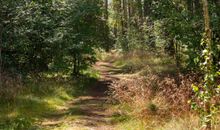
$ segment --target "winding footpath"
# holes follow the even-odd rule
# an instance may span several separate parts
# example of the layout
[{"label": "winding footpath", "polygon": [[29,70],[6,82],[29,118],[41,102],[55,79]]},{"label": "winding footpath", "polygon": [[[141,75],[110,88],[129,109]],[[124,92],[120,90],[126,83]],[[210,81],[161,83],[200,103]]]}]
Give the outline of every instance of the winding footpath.
[{"label": "winding footpath", "polygon": [[46,130],[115,130],[114,125],[111,121],[112,114],[114,114],[108,109],[112,106],[111,105],[108,101],[108,97],[106,93],[106,90],[107,92],[109,86],[113,81],[118,79],[116,75],[115,75],[113,71],[118,69],[111,65],[111,63],[103,62],[97,62],[94,66],[95,70],[99,71],[100,75],[100,79],[95,83],[89,87],[88,95],[87,93],[85,96],[81,96],[75,99],[68,103],[65,107],[61,109],[59,113],[46,120],[42,123]]}]

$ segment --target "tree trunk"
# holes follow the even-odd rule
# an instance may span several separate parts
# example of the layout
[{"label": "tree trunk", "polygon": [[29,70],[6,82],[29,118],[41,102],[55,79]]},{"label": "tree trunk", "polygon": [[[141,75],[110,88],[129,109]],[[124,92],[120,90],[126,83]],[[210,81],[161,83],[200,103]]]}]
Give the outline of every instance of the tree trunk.
[{"label": "tree trunk", "polygon": [[193,1],[194,3],[194,10],[193,8],[194,11],[193,12],[197,14],[198,14],[202,11],[201,8],[200,0],[195,0]]},{"label": "tree trunk", "polygon": [[120,24],[121,28],[121,32],[123,36],[125,34],[125,30],[124,25],[125,27],[124,21],[123,10],[124,6],[123,8],[124,4],[123,6],[123,1],[119,0],[119,10],[120,20],[121,26]]},{"label": "tree trunk", "polygon": [[128,28],[130,28],[131,20],[131,7],[132,9],[131,4],[131,0],[128,0]]},{"label": "tree trunk", "polygon": [[193,15],[193,1],[191,0],[187,0],[187,8],[191,15]]},{"label": "tree trunk", "polygon": [[104,16],[105,20],[108,20],[108,0],[104,0],[104,5],[105,11]]},{"label": "tree trunk", "polygon": [[[203,6],[204,17],[205,27],[205,36],[206,46],[208,47],[205,47],[211,51],[212,41],[211,42],[212,38],[212,33],[210,25],[210,19],[208,5],[208,1],[206,0],[202,0]],[[207,115],[211,115],[210,104],[210,103],[208,100],[205,104],[205,111]],[[207,63],[207,71],[209,71],[205,73],[212,73],[210,72],[212,68],[212,57],[210,53],[209,55],[210,63]],[[212,128],[212,123],[210,118],[207,122],[204,123],[206,123],[204,129],[205,130],[211,130]],[[212,86],[207,86],[210,87]],[[211,88],[206,88],[209,89]]]},{"label": "tree trunk", "polygon": [[141,25],[143,22],[143,13],[142,6],[143,8],[142,4],[142,0],[136,0],[136,4],[137,6],[136,7],[138,11],[139,24]]},{"label": "tree trunk", "polygon": [[143,11],[144,17],[146,17],[150,15],[150,8],[152,1],[150,0],[144,0],[143,3],[144,1],[143,7],[144,13]]},{"label": "tree trunk", "polygon": [[128,8],[127,0],[123,0],[123,11],[124,23],[124,27],[127,28],[128,26],[128,13],[127,6]]},{"label": "tree trunk", "polygon": [[[2,37],[3,33],[3,24],[1,19],[0,24],[0,87],[2,87],[2,75],[3,71],[2,73],[3,69],[2,67],[3,67],[2,55],[2,51],[3,39],[2,40],[3,36]],[[2,14],[1,13],[2,13],[2,9],[0,8],[0,18],[2,18]]]},{"label": "tree trunk", "polygon": [[121,24],[122,26],[121,12],[121,0],[113,0],[113,9],[115,13],[115,18],[116,16],[115,20],[114,29],[114,34],[116,38],[120,33],[121,30],[122,32]]}]

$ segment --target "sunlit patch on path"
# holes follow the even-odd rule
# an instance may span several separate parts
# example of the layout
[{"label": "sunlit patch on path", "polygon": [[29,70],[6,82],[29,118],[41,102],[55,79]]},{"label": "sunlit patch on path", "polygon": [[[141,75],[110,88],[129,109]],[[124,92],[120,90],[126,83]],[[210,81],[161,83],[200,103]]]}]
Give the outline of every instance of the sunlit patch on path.
[{"label": "sunlit patch on path", "polygon": [[62,107],[58,113],[50,115],[47,115],[47,116],[43,122],[41,123],[43,127],[47,130],[114,130],[114,124],[111,122],[112,112],[108,110],[111,105],[108,101],[108,97],[106,93],[108,89],[108,87],[113,81],[118,79],[117,76],[113,75],[114,71],[118,70],[109,63],[103,62],[97,62],[94,66],[95,69],[100,72],[100,79],[94,84],[90,86],[89,87],[88,94],[85,96],[81,96],[69,102],[63,107]]}]

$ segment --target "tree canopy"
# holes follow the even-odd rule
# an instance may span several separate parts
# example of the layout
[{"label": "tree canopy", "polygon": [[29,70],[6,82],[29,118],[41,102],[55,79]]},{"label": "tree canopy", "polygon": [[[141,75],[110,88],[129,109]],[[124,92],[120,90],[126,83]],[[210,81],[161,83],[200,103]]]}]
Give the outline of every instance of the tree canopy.
[{"label": "tree canopy", "polygon": [[[179,90],[181,85],[185,83],[181,79],[180,75],[193,74],[202,79],[195,85],[193,84],[190,92],[192,100],[189,101],[191,105],[201,116],[201,120],[204,125],[204,130],[211,130],[213,123],[213,117],[219,109],[220,85],[219,87],[220,65],[220,0],[0,0],[0,90],[4,90],[8,84],[6,80],[11,78],[17,80],[16,75],[23,81],[31,77],[40,77],[45,74],[49,73],[67,75],[69,79],[74,80],[85,76],[84,73],[106,53],[114,53],[123,55],[123,60],[119,61],[120,58],[110,57],[111,62],[118,60],[115,64],[119,64],[127,71],[132,72],[142,68],[147,73],[150,69],[146,70],[148,62],[156,62],[164,65],[172,62],[172,66],[158,67],[156,71],[158,77],[168,77],[173,76],[176,83],[173,91]],[[135,56],[135,62],[130,61],[126,64],[120,63],[125,61],[126,57],[131,60]],[[8,91],[0,92],[0,99],[9,93]],[[164,72],[166,71],[158,72],[167,67],[175,70]],[[152,57],[156,59],[145,62],[142,61]],[[169,57],[170,61],[161,59]],[[160,60],[154,57],[162,57]],[[159,87],[162,83],[153,87]],[[147,54],[152,54],[149,58]],[[156,93],[157,89],[152,91]]]}]

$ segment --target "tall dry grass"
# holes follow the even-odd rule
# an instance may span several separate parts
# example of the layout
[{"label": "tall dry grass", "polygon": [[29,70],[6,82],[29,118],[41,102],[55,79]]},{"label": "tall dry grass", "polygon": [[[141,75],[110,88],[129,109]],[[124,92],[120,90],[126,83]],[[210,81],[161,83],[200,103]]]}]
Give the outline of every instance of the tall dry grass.
[{"label": "tall dry grass", "polygon": [[[192,84],[197,84],[202,81],[202,77],[199,74],[191,72],[184,73],[180,73],[175,66],[175,61],[170,61],[173,57],[169,57],[164,54],[160,54],[148,53],[138,51],[136,52],[132,52],[125,55],[118,56],[116,60],[115,65],[122,69],[126,73],[134,73],[138,74],[131,77],[125,78],[113,82],[110,88],[109,93],[112,99],[120,104],[128,104],[132,111],[128,114],[135,119],[140,119],[146,122],[144,129],[161,130],[194,130],[199,129],[198,120],[198,115],[191,110],[191,104],[188,102],[193,98]],[[215,129],[218,130],[219,127]]]},{"label": "tall dry grass", "polygon": [[14,101],[15,97],[21,92],[22,86],[22,80],[20,76],[16,75],[12,75],[8,73],[2,73],[1,76],[0,83],[1,81],[0,86],[0,100],[3,102],[7,102]]}]

